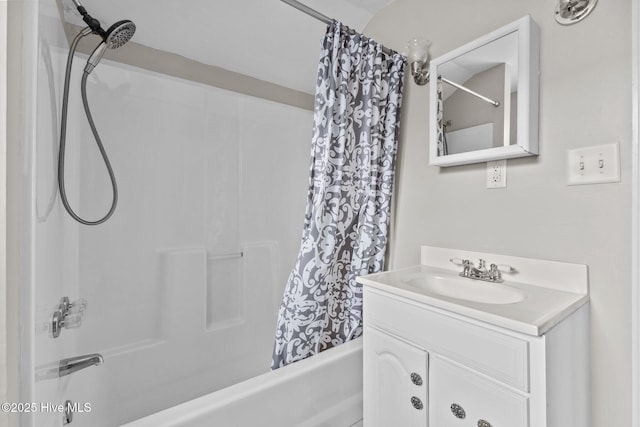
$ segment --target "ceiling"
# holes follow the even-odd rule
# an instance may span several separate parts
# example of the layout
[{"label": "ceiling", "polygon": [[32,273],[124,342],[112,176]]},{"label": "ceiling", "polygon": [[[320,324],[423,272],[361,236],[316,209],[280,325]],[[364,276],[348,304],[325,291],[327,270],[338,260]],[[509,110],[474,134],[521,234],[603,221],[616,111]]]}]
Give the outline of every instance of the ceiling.
[{"label": "ceiling", "polygon": [[[312,94],[315,89],[316,70],[321,40],[325,31],[326,25],[278,0],[194,0],[186,1],[164,0],[80,0],[91,15],[102,22],[105,29],[118,20],[129,19],[136,23],[137,30],[133,40],[139,44],[181,55],[190,59]],[[337,19],[355,30],[362,31],[373,15],[395,0],[301,0],[302,3],[331,18]],[[71,23],[84,26],[71,0],[62,0],[66,20]]]}]

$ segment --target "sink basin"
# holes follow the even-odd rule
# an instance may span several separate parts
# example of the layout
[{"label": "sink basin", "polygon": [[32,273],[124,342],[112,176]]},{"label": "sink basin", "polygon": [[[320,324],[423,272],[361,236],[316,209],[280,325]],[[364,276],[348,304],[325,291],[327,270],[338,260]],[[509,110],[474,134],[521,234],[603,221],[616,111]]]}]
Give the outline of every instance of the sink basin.
[{"label": "sink basin", "polygon": [[[587,266],[583,265],[536,259],[423,246],[421,256],[422,264],[358,277],[357,281],[363,285],[363,299],[376,294],[380,295],[391,294],[399,298],[415,302],[417,306],[424,305],[520,333],[536,336],[542,336],[570,314],[589,301],[588,276]],[[483,259],[499,265],[511,265],[518,270],[505,277],[505,283],[492,283],[458,276],[460,271],[450,260],[461,257],[465,259]]]},{"label": "sink basin", "polygon": [[413,277],[402,280],[406,285],[428,293],[451,298],[488,304],[511,304],[521,302],[526,298],[526,294],[520,290],[498,283],[491,283],[452,275],[438,274],[426,274],[415,277]]}]

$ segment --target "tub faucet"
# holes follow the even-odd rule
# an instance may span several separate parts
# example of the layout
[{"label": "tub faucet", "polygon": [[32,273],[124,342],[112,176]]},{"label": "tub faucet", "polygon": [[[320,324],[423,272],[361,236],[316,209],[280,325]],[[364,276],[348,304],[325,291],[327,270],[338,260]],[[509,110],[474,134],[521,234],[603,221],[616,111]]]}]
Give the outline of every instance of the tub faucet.
[{"label": "tub faucet", "polygon": [[61,377],[68,375],[91,366],[95,366],[102,365],[104,362],[103,356],[99,354],[91,354],[87,355],[63,359],[59,362],[58,376]]}]

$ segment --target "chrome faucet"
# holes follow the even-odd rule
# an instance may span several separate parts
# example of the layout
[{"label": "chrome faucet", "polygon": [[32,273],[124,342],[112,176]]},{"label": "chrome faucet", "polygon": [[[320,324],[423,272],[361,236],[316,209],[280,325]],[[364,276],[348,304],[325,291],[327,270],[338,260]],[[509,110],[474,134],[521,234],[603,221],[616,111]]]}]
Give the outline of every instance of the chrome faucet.
[{"label": "chrome faucet", "polygon": [[[495,283],[502,283],[503,281],[501,271],[498,265],[491,263],[488,271],[486,267],[486,260],[480,259],[477,267],[469,260],[465,259],[451,258],[450,262],[457,265],[461,265],[464,269],[459,274],[460,276],[476,280],[480,280]],[[516,271],[513,267],[506,265],[500,265],[508,273],[515,273]]]},{"label": "chrome faucet", "polygon": [[58,376],[62,377],[92,366],[102,365],[104,362],[103,356],[99,354],[90,354],[88,355],[80,356],[64,359],[59,362]]}]

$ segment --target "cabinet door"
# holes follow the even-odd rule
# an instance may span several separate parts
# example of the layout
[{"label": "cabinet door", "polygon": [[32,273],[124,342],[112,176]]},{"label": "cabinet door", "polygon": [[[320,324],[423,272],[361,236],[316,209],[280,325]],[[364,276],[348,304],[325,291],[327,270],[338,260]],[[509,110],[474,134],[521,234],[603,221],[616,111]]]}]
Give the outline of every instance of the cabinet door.
[{"label": "cabinet door", "polygon": [[428,357],[427,352],[371,327],[365,327],[364,336],[364,423],[365,427],[388,427],[392,426],[413,427],[426,427],[428,416]]},{"label": "cabinet door", "polygon": [[429,407],[430,425],[440,427],[528,427],[528,398],[517,392],[459,365],[450,362],[437,356],[432,355],[430,362],[429,380],[430,398]]}]

